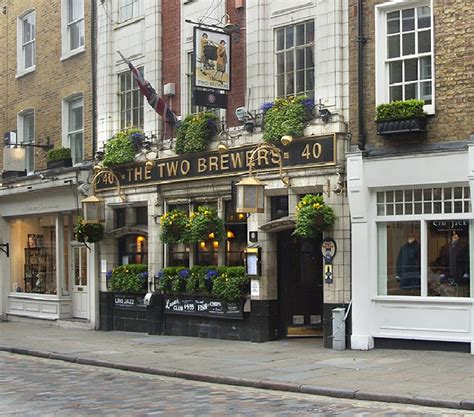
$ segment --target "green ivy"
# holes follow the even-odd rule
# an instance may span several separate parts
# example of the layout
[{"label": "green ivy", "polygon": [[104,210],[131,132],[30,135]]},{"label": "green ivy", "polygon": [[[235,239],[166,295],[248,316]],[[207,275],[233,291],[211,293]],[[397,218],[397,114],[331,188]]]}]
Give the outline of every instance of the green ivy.
[{"label": "green ivy", "polygon": [[143,264],[127,264],[129,265],[124,265],[114,268],[112,272],[112,276],[109,283],[109,287],[111,291],[118,292],[137,293],[146,291],[147,287],[148,269],[147,265]]},{"label": "green ivy", "polygon": [[425,104],[424,100],[414,99],[403,101],[394,101],[390,103],[378,105],[376,109],[376,121],[381,121],[405,118],[416,117],[420,117],[427,116],[423,109],[424,104]]},{"label": "green ivy", "polygon": [[175,150],[177,154],[181,154],[195,152],[200,152],[206,150],[209,142],[217,130],[218,117],[213,112],[207,112],[194,115],[190,115],[186,117],[177,130],[176,137],[176,143]]},{"label": "green ivy", "polygon": [[71,150],[70,148],[66,148],[60,147],[61,148],[52,149],[47,152],[47,160],[48,162],[52,162],[66,160],[71,158]]},{"label": "green ivy", "polygon": [[274,101],[273,106],[266,111],[264,117],[264,129],[263,140],[270,143],[278,143],[283,135],[303,136],[304,130],[304,122],[306,111],[303,101],[307,97],[301,96],[295,97],[291,96],[287,98],[279,98]]},{"label": "green ivy", "polygon": [[139,129],[133,128],[129,128],[116,133],[113,137],[105,143],[104,148],[105,154],[102,162],[104,166],[108,167],[109,166],[118,165],[133,162],[135,158],[135,155],[137,150],[137,146],[134,142],[133,134],[139,134],[143,133]]},{"label": "green ivy", "polygon": [[296,226],[293,235],[294,235],[304,238],[311,238],[316,236],[317,232],[325,229],[331,226],[335,223],[336,216],[332,207],[325,204],[323,197],[319,195],[306,194],[299,202],[296,209]]}]

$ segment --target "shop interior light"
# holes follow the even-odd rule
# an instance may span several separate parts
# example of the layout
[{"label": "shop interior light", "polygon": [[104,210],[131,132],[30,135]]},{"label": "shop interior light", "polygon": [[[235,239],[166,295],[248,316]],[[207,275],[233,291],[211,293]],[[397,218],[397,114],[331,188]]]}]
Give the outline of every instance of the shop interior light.
[{"label": "shop interior light", "polygon": [[215,234],[216,233],[213,232],[209,233],[208,238],[210,239],[214,239],[215,238]]},{"label": "shop interior light", "polygon": [[234,239],[235,237],[234,231],[233,233],[231,230],[228,230],[226,234],[227,239]]},{"label": "shop interior light", "polygon": [[217,241],[213,241],[212,243],[214,250],[217,250],[219,246],[219,242]]}]

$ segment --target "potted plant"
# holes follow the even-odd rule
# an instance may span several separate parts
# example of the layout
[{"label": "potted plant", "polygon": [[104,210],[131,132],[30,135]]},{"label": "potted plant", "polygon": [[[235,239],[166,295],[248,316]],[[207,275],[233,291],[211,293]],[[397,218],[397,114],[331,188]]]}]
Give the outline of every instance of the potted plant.
[{"label": "potted plant", "polygon": [[326,229],[334,224],[336,217],[333,208],[325,203],[323,197],[319,195],[306,194],[299,202],[296,208],[296,225],[294,235],[304,238],[310,238],[315,237],[318,232]]},{"label": "potted plant", "polygon": [[182,243],[186,243],[189,237],[189,219],[188,214],[181,210],[176,209],[166,212],[161,218],[161,232],[160,237],[162,242],[168,244]]},{"label": "potted plant", "polygon": [[176,137],[176,145],[175,150],[177,154],[181,154],[193,152],[200,152],[206,150],[208,144],[212,137],[217,131],[217,124],[219,120],[215,114],[211,112],[205,112],[194,115],[190,115],[186,117],[177,130]]},{"label": "potted plant", "polygon": [[298,136],[302,136],[304,132],[305,121],[311,120],[314,109],[314,101],[304,96],[277,98],[273,103],[264,103],[261,107],[264,114],[263,140],[270,143],[278,143],[283,135],[287,135]]},{"label": "potted plant", "polygon": [[209,240],[222,240],[224,236],[224,223],[222,219],[218,217],[216,208],[206,206],[199,206],[196,211],[190,214],[189,233],[188,242],[201,242]]},{"label": "potted plant", "polygon": [[103,239],[104,229],[102,224],[98,223],[85,223],[81,217],[78,216],[74,231],[77,241],[84,243],[88,247],[87,243],[95,243],[100,241]]},{"label": "potted plant", "polygon": [[385,135],[412,132],[422,132],[426,131],[427,115],[423,110],[424,100],[412,99],[411,100],[399,101],[394,101],[390,103],[377,105],[376,114],[377,134],[381,135]]},{"label": "potted plant", "polygon": [[142,132],[138,129],[132,128],[127,128],[117,133],[104,144],[104,157],[102,164],[106,167],[129,163],[134,161],[137,152],[143,144],[144,136]]},{"label": "potted plant", "polygon": [[61,147],[60,148],[56,148],[48,151],[46,156],[47,160],[47,168],[49,169],[69,167],[72,167],[71,148]]}]

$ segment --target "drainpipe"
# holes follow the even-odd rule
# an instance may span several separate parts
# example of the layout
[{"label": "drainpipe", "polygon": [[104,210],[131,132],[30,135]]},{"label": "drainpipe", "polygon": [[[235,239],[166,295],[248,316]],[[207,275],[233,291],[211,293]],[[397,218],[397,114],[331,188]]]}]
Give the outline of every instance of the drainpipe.
[{"label": "drainpipe", "polygon": [[91,77],[92,99],[92,158],[93,160],[97,149],[97,79],[97,10],[96,1],[94,0],[91,3]]},{"label": "drainpipe", "polygon": [[357,4],[358,22],[358,34],[357,38],[358,46],[358,66],[357,70],[358,86],[358,147],[361,151],[365,150],[366,140],[364,120],[364,100],[363,93],[364,89],[363,76],[363,47],[367,40],[363,35],[363,0],[358,0]]}]

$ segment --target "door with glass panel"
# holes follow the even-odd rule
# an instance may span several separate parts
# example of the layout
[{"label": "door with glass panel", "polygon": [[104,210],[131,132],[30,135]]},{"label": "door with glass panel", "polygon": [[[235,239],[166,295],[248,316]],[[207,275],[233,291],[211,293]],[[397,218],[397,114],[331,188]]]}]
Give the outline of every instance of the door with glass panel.
[{"label": "door with glass panel", "polygon": [[77,318],[90,319],[89,298],[88,273],[87,248],[84,246],[73,246],[72,250],[73,254],[72,261],[73,287],[73,317]]}]

